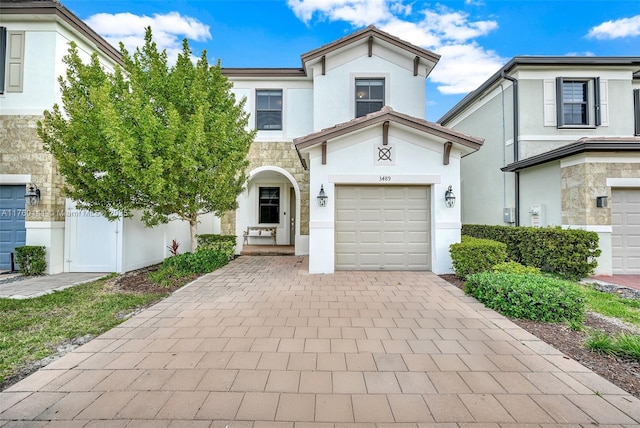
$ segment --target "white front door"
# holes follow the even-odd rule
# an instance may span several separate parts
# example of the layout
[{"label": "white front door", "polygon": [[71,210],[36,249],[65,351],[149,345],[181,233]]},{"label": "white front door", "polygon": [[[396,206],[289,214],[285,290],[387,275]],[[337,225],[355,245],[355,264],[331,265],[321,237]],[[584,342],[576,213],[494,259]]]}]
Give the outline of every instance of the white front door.
[{"label": "white front door", "polygon": [[117,266],[119,238],[122,228],[122,221],[118,220],[111,222],[100,215],[75,209],[73,202],[67,201],[67,214],[65,222],[65,270],[69,272],[118,272]]}]

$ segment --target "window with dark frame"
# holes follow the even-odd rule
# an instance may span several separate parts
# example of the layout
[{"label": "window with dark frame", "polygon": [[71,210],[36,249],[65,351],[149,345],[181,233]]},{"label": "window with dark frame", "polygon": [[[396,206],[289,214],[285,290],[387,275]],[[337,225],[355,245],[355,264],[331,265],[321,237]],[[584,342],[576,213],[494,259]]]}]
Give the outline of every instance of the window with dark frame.
[{"label": "window with dark frame", "polygon": [[0,27],[0,94],[4,94],[5,90],[6,62],[7,38],[7,31],[6,27]]},{"label": "window with dark frame", "polygon": [[634,105],[634,124],[635,134],[636,136],[640,136],[640,89],[636,89],[633,91]]},{"label": "window with dark frame", "polygon": [[373,112],[381,110],[384,105],[385,81],[384,79],[356,79],[355,84],[355,93],[356,117],[361,117]]},{"label": "window with dark frame", "polygon": [[282,90],[256,90],[256,126],[258,130],[282,130]]},{"label": "window with dark frame", "polygon": [[280,187],[259,187],[259,223],[264,224],[278,224],[280,221],[279,211],[280,203]]},{"label": "window with dark frame", "polygon": [[567,78],[557,77],[557,127],[589,127],[601,125],[600,108],[600,85],[599,78]]}]

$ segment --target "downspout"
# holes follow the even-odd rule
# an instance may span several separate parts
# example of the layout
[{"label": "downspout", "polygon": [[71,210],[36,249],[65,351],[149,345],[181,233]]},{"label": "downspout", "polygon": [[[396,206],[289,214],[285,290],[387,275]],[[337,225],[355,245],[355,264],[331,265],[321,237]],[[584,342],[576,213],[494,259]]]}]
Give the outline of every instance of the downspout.
[{"label": "downspout", "polygon": [[[519,115],[518,100],[518,80],[506,74],[504,69],[501,74],[501,78],[511,81],[513,84],[513,134],[514,162],[519,161],[519,123],[518,119]],[[515,190],[514,194],[515,204],[515,226],[520,226],[520,181],[519,172],[515,171]]]}]

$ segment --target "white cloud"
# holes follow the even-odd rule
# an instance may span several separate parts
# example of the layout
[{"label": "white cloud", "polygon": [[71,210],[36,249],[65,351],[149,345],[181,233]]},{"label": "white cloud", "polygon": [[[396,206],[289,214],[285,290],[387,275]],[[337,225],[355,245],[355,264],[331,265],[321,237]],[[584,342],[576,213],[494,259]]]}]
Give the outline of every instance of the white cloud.
[{"label": "white cloud", "polygon": [[469,44],[455,44],[443,46],[438,51],[442,56],[437,66],[430,75],[431,80],[438,84],[437,88],[442,93],[447,95],[458,94],[464,94],[474,90],[499,69],[505,63],[504,59],[492,51],[488,51],[473,42]]},{"label": "white cloud", "polygon": [[[442,56],[441,60],[429,77],[437,84],[438,90],[444,94],[464,94],[476,88],[507,61],[492,51],[487,51],[474,40],[490,33],[498,28],[497,22],[492,20],[472,20],[467,13],[440,6],[416,10],[416,3],[404,3],[400,0],[288,0],[288,4],[298,18],[308,24],[313,18],[347,22],[357,28],[372,24],[387,32],[411,43],[434,51]],[[478,2],[467,0],[467,4],[477,5]]]},{"label": "white cloud", "polygon": [[564,55],[566,56],[570,56],[574,57],[579,56],[595,56],[597,55],[593,52],[589,51],[585,51],[583,52],[569,52]]},{"label": "white cloud", "polygon": [[176,12],[170,12],[166,14],[154,14],[150,16],[144,15],[140,16],[129,13],[119,13],[115,14],[101,13],[90,16],[86,21],[88,25],[105,38],[108,42],[117,47],[121,41],[129,51],[133,52],[135,48],[143,46],[146,27],[152,27],[153,38],[160,50],[166,49],[170,61],[174,61],[178,54],[182,49],[182,38],[198,41],[203,41],[211,38],[209,27],[194,18],[183,16]]},{"label": "white cloud", "polygon": [[629,18],[623,18],[616,20],[610,20],[603,23],[590,29],[586,37],[589,38],[593,38],[601,40],[610,40],[620,38],[640,36],[640,14]]}]

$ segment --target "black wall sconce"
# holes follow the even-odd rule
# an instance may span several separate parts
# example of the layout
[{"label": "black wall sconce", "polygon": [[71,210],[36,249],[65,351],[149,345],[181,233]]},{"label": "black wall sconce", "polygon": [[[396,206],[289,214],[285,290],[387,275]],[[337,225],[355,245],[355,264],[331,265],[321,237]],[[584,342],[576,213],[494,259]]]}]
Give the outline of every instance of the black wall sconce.
[{"label": "black wall sconce", "polygon": [[24,195],[25,201],[28,206],[35,206],[39,204],[41,196],[41,192],[37,185],[31,183],[28,185],[29,189]]},{"label": "black wall sconce", "polygon": [[597,197],[596,198],[596,207],[599,208],[606,208],[607,206],[607,196],[599,196]]},{"label": "black wall sconce", "polygon": [[325,207],[327,203],[328,197],[325,192],[323,188],[323,185],[321,185],[321,188],[319,193],[317,197],[317,201],[319,206],[321,207]]},{"label": "black wall sconce", "polygon": [[455,205],[456,197],[452,189],[452,185],[449,185],[444,197],[446,206],[449,208],[453,208]]}]

